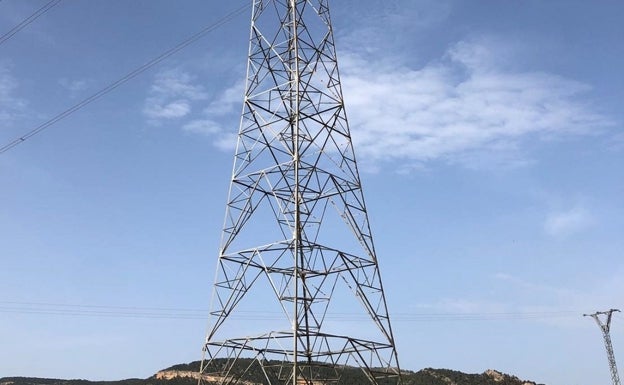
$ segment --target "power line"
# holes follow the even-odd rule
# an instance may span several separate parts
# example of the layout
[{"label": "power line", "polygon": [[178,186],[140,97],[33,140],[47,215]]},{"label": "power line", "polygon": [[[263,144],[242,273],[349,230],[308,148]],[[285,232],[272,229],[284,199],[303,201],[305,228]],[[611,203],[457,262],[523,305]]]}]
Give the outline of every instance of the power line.
[{"label": "power line", "polygon": [[18,24],[13,28],[1,36],[0,37],[0,45],[1,45],[24,28],[33,22],[38,18],[47,12],[52,8],[57,5],[62,1],[60,0],[51,0],[32,14]]},{"label": "power line", "polygon": [[[208,314],[208,309],[199,309],[159,307],[114,306],[27,302],[16,302],[0,301],[0,313],[35,315],[106,317],[123,318],[160,319],[205,320]],[[410,323],[419,322],[449,321],[454,322],[483,321],[502,321],[531,320],[578,317],[579,311],[560,311],[536,312],[485,312],[463,313],[397,313],[392,315],[393,321]],[[241,311],[231,318],[258,321],[282,319],[284,314],[268,311]],[[334,321],[354,321],[365,320],[368,316],[364,314],[349,312],[331,313],[326,319]]]},{"label": "power line", "polygon": [[0,313],[24,314],[29,315],[47,315],[70,316],[111,317],[118,318],[137,318],[160,319],[205,319],[209,311],[205,309],[193,309],[150,307],[122,306],[88,305],[33,302],[20,302],[0,301]]},{"label": "power line", "polygon": [[153,307],[122,306],[98,305],[71,304],[63,303],[32,302],[0,301],[0,307],[6,305],[29,306],[52,307],[81,308],[111,309],[132,310],[164,311],[192,312],[207,311],[207,309],[191,309],[185,308]]},{"label": "power line", "polygon": [[179,43],[173,47],[154,58],[98,91],[83,100],[29,131],[24,135],[0,147],[0,154],[4,153],[53,125],[112,91],[166,59],[200,39],[209,33],[222,26],[249,8],[251,6],[247,4],[231,12],[222,18]]}]

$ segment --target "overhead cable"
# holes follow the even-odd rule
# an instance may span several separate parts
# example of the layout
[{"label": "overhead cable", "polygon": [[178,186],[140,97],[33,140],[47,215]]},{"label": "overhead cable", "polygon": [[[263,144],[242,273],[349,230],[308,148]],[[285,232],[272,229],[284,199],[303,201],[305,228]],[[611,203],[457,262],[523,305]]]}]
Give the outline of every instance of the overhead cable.
[{"label": "overhead cable", "polygon": [[[0,313],[31,315],[76,316],[124,318],[157,319],[205,320],[210,312],[206,309],[199,309],[159,307],[116,306],[87,305],[29,302],[14,302],[0,301]],[[579,311],[519,311],[515,312],[488,312],[454,313],[443,312],[435,313],[394,313],[391,318],[395,322],[432,322],[445,321],[456,322],[479,321],[509,321],[538,320],[560,318],[571,318],[578,317]],[[231,318],[244,320],[265,321],[283,319],[283,314],[270,311],[239,311]],[[364,321],[370,318],[366,313],[340,312],[326,316],[329,321]]]},{"label": "overhead cable", "polygon": [[7,32],[0,36],[0,45],[7,41],[21,30],[33,22],[38,18],[47,12],[52,8],[60,3],[63,0],[52,0],[47,3]]},{"label": "overhead cable", "polygon": [[22,136],[0,147],[0,154],[4,153],[53,125],[112,91],[132,79],[183,49],[230,21],[250,7],[252,5],[246,4],[231,12],[216,22],[208,26],[191,36],[154,58],[115,81],[74,105],[68,108],[45,122],[34,128]]}]

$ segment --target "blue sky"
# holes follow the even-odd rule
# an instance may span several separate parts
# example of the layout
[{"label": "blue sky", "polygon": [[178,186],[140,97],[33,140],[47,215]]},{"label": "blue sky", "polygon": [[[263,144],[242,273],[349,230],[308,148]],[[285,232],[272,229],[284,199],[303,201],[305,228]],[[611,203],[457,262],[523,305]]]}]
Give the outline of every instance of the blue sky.
[{"label": "blue sky", "polygon": [[[550,385],[607,383],[610,379],[599,329],[580,314],[624,306],[623,218],[624,100],[622,1],[558,1],[344,0],[331,2],[347,109],[403,369],[441,367],[476,373],[491,368]],[[242,97],[249,24],[249,10],[177,54],[43,132],[0,155],[0,375],[100,379],[147,377],[163,367],[200,358]],[[5,144],[101,89],[246,2],[139,0],[64,0],[0,46],[0,146]],[[1,0],[0,33],[4,33],[45,4],[44,0]],[[611,328],[617,362],[624,354],[624,317],[617,315]]]}]

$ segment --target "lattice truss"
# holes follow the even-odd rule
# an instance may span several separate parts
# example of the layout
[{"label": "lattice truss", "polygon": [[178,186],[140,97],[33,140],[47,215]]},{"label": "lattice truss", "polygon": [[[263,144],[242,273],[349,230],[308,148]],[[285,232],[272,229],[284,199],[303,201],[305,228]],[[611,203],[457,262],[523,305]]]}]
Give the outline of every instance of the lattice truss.
[{"label": "lattice truss", "polygon": [[260,377],[264,384],[347,384],[344,374],[347,366],[361,367],[365,382],[375,384],[397,384],[400,380],[397,356],[344,106],[328,4],[327,0],[255,0],[253,6],[246,90],[215,283],[211,319],[202,366],[203,382],[226,384],[257,384]]},{"label": "lattice truss", "polygon": [[[620,309],[613,309],[603,312],[597,312],[593,314],[587,314],[583,315],[592,317],[600,328],[603,335],[604,342],[607,353],[608,360],[611,373],[612,381],[612,385],[620,385],[620,381],[615,358],[612,344],[610,334],[610,328],[612,317],[614,312],[620,312]],[[600,318],[603,316],[604,320]]]}]

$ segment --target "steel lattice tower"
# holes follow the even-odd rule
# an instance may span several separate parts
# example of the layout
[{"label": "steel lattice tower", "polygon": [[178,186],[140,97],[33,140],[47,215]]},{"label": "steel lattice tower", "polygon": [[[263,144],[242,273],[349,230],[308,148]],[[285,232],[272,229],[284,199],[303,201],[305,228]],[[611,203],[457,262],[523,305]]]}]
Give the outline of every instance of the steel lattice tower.
[{"label": "steel lattice tower", "polygon": [[[584,314],[584,316],[589,316],[593,318],[601,329],[603,336],[605,346],[607,353],[609,363],[613,385],[620,385],[620,381],[618,373],[612,345],[611,341],[610,332],[610,328],[612,316],[614,312],[621,312],[617,309],[610,309],[609,311],[601,312],[597,312],[593,314]],[[606,315],[606,322],[604,322],[600,319],[600,315]]]},{"label": "steel lattice tower", "polygon": [[349,366],[360,368],[355,384],[400,384],[400,373],[393,335],[345,111],[328,4],[328,0],[253,0],[246,90],[214,288],[210,325],[204,348],[200,382],[224,384],[250,384],[254,383],[302,385],[339,384],[355,380],[346,378]]}]

